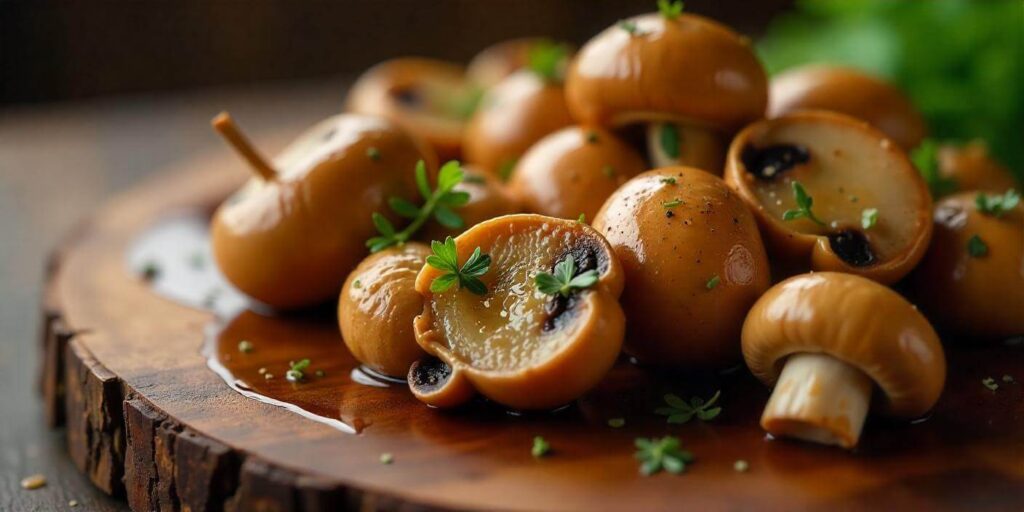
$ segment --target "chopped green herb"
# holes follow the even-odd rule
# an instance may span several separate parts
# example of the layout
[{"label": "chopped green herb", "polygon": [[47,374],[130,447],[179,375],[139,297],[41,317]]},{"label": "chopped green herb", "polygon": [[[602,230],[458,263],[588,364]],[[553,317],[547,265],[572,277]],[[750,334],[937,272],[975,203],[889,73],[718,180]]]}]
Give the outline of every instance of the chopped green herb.
[{"label": "chopped green herb", "polygon": [[619,28],[627,32],[631,36],[635,37],[644,35],[644,32],[640,30],[635,21],[629,20],[621,20],[616,24]]},{"label": "chopped green herb", "polygon": [[676,185],[678,180],[674,177],[664,177],[659,180],[662,184],[672,185]]},{"label": "chopped green herb", "polygon": [[1004,214],[1014,209],[1020,202],[1020,196],[1014,189],[1010,189],[1001,195],[989,195],[979,191],[975,198],[975,204],[977,209],[984,214],[1000,217]]},{"label": "chopped green herb", "polygon": [[741,459],[736,461],[735,460],[733,467],[734,471],[739,472],[747,472],[749,469],[749,463],[745,460]]},{"label": "chopped green herb", "polygon": [[678,129],[676,125],[671,123],[665,123],[660,126],[659,142],[664,153],[672,160],[680,158],[680,139]]},{"label": "chopped green herb", "polygon": [[477,295],[484,295],[487,291],[486,285],[478,278],[488,272],[491,262],[491,256],[482,253],[480,247],[476,248],[460,269],[458,265],[457,247],[453,238],[449,236],[444,242],[432,241],[431,246],[433,254],[427,257],[426,261],[428,265],[445,272],[431,282],[430,291],[434,293],[441,293],[446,291],[456,284]]},{"label": "chopped green herb", "polygon": [[706,286],[707,290],[711,290],[715,288],[720,284],[721,280],[718,275],[714,275],[707,281]]},{"label": "chopped green herb", "polygon": [[580,213],[577,219],[577,223],[581,224],[585,224],[586,222],[586,217],[585,213]]},{"label": "chopped green herb", "polygon": [[141,266],[140,273],[144,281],[152,281],[156,279],[160,275],[161,271],[160,266],[156,262],[152,261],[147,261]]},{"label": "chopped green herb", "polygon": [[680,439],[670,436],[666,436],[660,439],[636,438],[635,443],[637,450],[635,457],[641,462],[640,469],[641,474],[648,476],[655,474],[663,470],[675,474],[683,473],[687,464],[695,460],[692,453],[681,449]]},{"label": "chopped green herb", "polygon": [[286,373],[286,379],[292,382],[297,382],[303,380],[305,377],[305,370],[307,370],[311,363],[309,359],[306,358],[299,361],[290,363],[290,368]]},{"label": "chopped green herb", "polygon": [[663,416],[667,416],[667,422],[671,424],[684,424],[688,422],[695,416],[704,421],[710,421],[719,415],[721,411],[721,407],[714,407],[720,396],[720,391],[716,391],[712,397],[706,402],[701,397],[691,397],[688,402],[674,394],[667,394],[663,397],[667,406],[656,409],[655,413]]},{"label": "chopped green herb", "polygon": [[597,283],[599,276],[598,272],[592,269],[577,275],[576,264],[573,255],[568,255],[565,259],[555,265],[553,274],[541,271],[535,278],[535,284],[540,292],[549,295],[560,295],[567,298],[573,293],[590,287]]},{"label": "chopped green herb", "polygon": [[673,208],[683,204],[683,201],[677,198],[672,200],[663,202],[662,205],[665,208]]},{"label": "chopped green herb", "polygon": [[672,1],[668,0],[658,0],[657,4],[660,14],[665,18],[669,20],[675,20],[682,14],[684,7],[684,2],[680,0],[676,0]]},{"label": "chopped green herb", "polygon": [[569,51],[565,45],[555,43],[545,40],[533,45],[528,51],[527,67],[537,75],[547,82],[560,82],[563,78],[565,66]]},{"label": "chopped green herb", "polygon": [[928,186],[932,196],[938,198],[949,194],[955,191],[957,187],[955,180],[941,176],[939,168],[938,151],[939,145],[934,139],[925,139],[910,154],[911,159]]},{"label": "chopped green herb", "polygon": [[984,386],[991,391],[996,391],[999,387],[999,386],[992,377],[986,377],[981,381]]},{"label": "chopped green herb", "polygon": [[608,426],[612,428],[622,428],[625,424],[625,418],[612,418],[607,421]]},{"label": "chopped green herb", "polygon": [[968,241],[967,248],[968,254],[972,257],[978,258],[986,256],[989,250],[988,245],[977,235],[973,235]]},{"label": "chopped green herb", "polygon": [[605,177],[610,178],[614,178],[616,173],[614,167],[610,165],[606,165],[602,167],[602,173]]},{"label": "chopped green herb", "polygon": [[809,195],[801,184],[797,181],[792,181],[792,188],[795,200],[798,208],[785,211],[783,215],[783,220],[788,221],[801,218],[806,218],[821,226],[827,225],[815,216],[812,210],[813,198]]},{"label": "chopped green herb", "polygon": [[507,182],[511,177],[515,169],[517,161],[516,159],[510,159],[503,162],[499,167],[499,176],[503,182]]},{"label": "chopped green herb", "polygon": [[531,451],[532,456],[536,458],[540,458],[548,455],[551,449],[550,443],[540,436],[535,436],[533,439],[533,445]]},{"label": "chopped green herb", "polygon": [[461,207],[469,201],[470,197],[467,192],[453,190],[463,179],[465,175],[458,161],[450,161],[443,165],[439,171],[436,190],[431,191],[424,162],[420,160],[415,167],[415,176],[418,189],[425,202],[421,208],[400,197],[391,197],[388,201],[390,208],[403,217],[411,219],[410,223],[402,231],[398,231],[386,217],[376,211],[372,215],[372,220],[379,234],[367,240],[366,245],[373,254],[389,247],[403,244],[432,217],[445,227],[454,229],[462,227],[464,221],[452,208]]},{"label": "chopped green herb", "polygon": [[595,131],[591,130],[587,132],[586,137],[586,141],[591,144],[593,144],[597,143],[599,139],[598,135]]},{"label": "chopped green herb", "polygon": [[878,210],[875,208],[870,208],[862,210],[862,217],[861,222],[862,228],[866,230],[870,229],[875,226],[878,220]]},{"label": "chopped green herb", "polygon": [[353,282],[353,288],[357,289],[361,289],[362,287],[362,285],[361,280],[357,279]]},{"label": "chopped green herb", "polygon": [[241,340],[238,344],[238,350],[243,353],[251,353],[254,349],[253,343],[247,340]]},{"label": "chopped green herb", "polygon": [[381,154],[378,148],[374,147],[369,147],[366,151],[367,157],[374,161],[379,161],[381,157]]},{"label": "chopped green herb", "polygon": [[392,464],[394,460],[393,454],[385,452],[387,453],[382,453],[379,457],[379,461],[381,464],[388,465]]}]

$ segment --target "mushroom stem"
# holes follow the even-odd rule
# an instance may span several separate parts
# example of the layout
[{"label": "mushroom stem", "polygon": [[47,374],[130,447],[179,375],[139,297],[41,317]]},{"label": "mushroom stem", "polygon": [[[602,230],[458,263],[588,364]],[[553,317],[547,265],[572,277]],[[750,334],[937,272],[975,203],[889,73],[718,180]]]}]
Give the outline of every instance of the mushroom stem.
[{"label": "mushroom stem", "polygon": [[762,427],[774,436],[792,437],[813,442],[850,448],[857,444],[869,406],[872,389],[872,381],[865,373],[853,366],[829,355],[817,353],[800,353],[789,356],[763,413],[761,420]]},{"label": "mushroom stem", "polygon": [[681,121],[674,122],[653,122],[648,124],[646,133],[648,154],[653,168],[676,166],[680,165],[698,168],[716,174],[721,174],[726,148],[719,135],[713,130]]},{"label": "mushroom stem", "polygon": [[259,176],[268,181],[275,179],[277,173],[267,162],[265,158],[260,154],[237,126],[228,112],[221,112],[211,120],[211,124],[216,131],[225,138],[228,143],[245,159],[246,159]]}]

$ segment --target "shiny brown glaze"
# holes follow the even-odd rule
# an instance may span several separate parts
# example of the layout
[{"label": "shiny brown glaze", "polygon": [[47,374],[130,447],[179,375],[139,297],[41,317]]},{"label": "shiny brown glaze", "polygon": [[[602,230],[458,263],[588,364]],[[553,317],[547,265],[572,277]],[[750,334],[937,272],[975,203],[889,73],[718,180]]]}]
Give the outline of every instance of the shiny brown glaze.
[{"label": "shiny brown glaze", "polygon": [[778,117],[800,110],[827,110],[842,113],[866,121],[887,135],[906,150],[916,147],[927,134],[927,127],[922,115],[903,92],[887,82],[855,69],[829,66],[812,65],[786,71],[771,79],[769,117]]},{"label": "shiny brown glaze", "polygon": [[566,105],[562,84],[547,82],[531,71],[522,70],[507,77],[486,93],[466,129],[463,141],[464,156],[468,163],[496,175],[506,174],[527,149],[546,135],[573,123]]},{"label": "shiny brown glaze", "polygon": [[636,26],[635,36],[622,28],[620,24],[611,26],[585,44],[572,63],[566,81],[566,95],[570,110],[577,122],[610,126],[658,120],[679,120],[730,131],[764,116],[767,103],[768,87],[765,73],[748,40],[721,24],[700,16],[685,14],[674,20],[668,20],[658,14],[649,14],[624,20]]},{"label": "shiny brown glaze", "polygon": [[416,342],[412,326],[413,319],[422,311],[423,299],[414,289],[415,279],[431,252],[429,247],[423,244],[412,242],[401,247],[388,249],[368,256],[350,273],[343,286],[338,306],[338,319],[345,345],[357,360],[376,372],[393,377],[404,378],[411,364],[426,355]]},{"label": "shiny brown glaze", "polygon": [[517,163],[509,184],[512,193],[520,202],[526,211],[553,217],[575,219],[581,214],[592,220],[608,196],[629,179],[647,169],[641,156],[626,143],[611,132],[603,129],[583,126],[571,126],[549,135],[530,148]]},{"label": "shiny brown glaze", "polygon": [[[1024,334],[1024,205],[998,216],[980,213],[975,206],[976,192],[963,192],[938,201],[934,211],[935,230],[929,251],[913,276],[914,296],[932,320],[952,333],[967,339],[982,341],[993,341]],[[969,239],[977,235],[987,247],[987,254],[973,257],[968,250]]]},{"label": "shiny brown glaze", "polygon": [[333,299],[347,274],[367,254],[364,241],[376,233],[370,218],[374,211],[386,211],[386,199],[392,195],[415,199],[416,193],[413,170],[418,160],[426,160],[429,169],[437,168],[432,152],[396,126],[380,118],[343,114],[321,122],[301,136],[274,160],[277,177],[270,181],[255,177],[217,209],[211,224],[213,253],[220,269],[231,283],[251,297],[276,308],[297,308]]},{"label": "shiny brown glaze", "polygon": [[957,191],[985,191],[995,193],[1001,193],[1012,188],[1020,190],[1020,185],[1015,179],[1009,169],[998,162],[990,155],[986,144],[982,141],[974,141],[962,146],[946,145],[940,147],[938,157],[938,170],[942,177],[953,180]]},{"label": "shiny brown glaze", "polygon": [[[829,270],[858,274],[886,284],[895,282],[910,272],[923,256],[931,236],[931,199],[926,185],[901,148],[867,123],[845,115],[823,111],[803,111],[749,125],[732,141],[726,165],[725,181],[744,199],[756,216],[776,268],[783,274],[801,273],[810,270]],[[819,225],[806,218],[784,221],[785,211],[797,208],[791,184],[795,181],[801,183],[813,200],[812,211],[825,225]],[[868,230],[861,225],[864,209],[878,209],[878,222]]]},{"label": "shiny brown glaze", "polygon": [[[740,357],[740,325],[749,308],[770,284],[769,266],[755,220],[742,200],[717,177],[697,169],[676,167],[649,171],[630,180],[609,198],[594,220],[594,227],[608,239],[622,263],[626,281],[622,302],[627,318],[626,351],[646,364],[722,367],[735,363]],[[717,276],[717,284],[709,284]]]},{"label": "shiny brown glaze", "polygon": [[429,143],[443,161],[458,158],[461,153],[462,137],[468,115],[473,111],[464,103],[473,101],[474,90],[466,81],[462,67],[451,63],[432,59],[407,57],[385,61],[367,70],[350,88],[345,107],[350,112],[384,117],[397,124]]},{"label": "shiny brown glaze", "polygon": [[521,205],[513,197],[510,192],[500,179],[492,174],[478,170],[472,166],[462,166],[466,178],[452,190],[469,193],[469,199],[466,204],[455,209],[463,221],[463,227],[454,229],[445,227],[433,219],[425,225],[422,231],[414,235],[417,239],[427,242],[434,240],[442,241],[448,236],[457,236],[467,229],[479,223],[499,216],[521,212]]}]

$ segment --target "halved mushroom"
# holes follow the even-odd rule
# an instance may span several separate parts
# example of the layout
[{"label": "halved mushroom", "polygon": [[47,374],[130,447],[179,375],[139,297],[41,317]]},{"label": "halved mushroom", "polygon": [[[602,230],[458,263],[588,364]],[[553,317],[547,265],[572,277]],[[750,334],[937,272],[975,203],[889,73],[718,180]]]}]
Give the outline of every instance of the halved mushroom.
[{"label": "halved mushroom", "polygon": [[902,91],[882,80],[855,69],[835,66],[810,65],[789,70],[774,77],[771,82],[769,117],[780,117],[799,110],[827,110],[842,113],[866,121],[887,135],[899,145],[908,150],[917,146],[927,134],[927,128],[922,115]]},{"label": "halved mushroom", "polygon": [[1011,171],[991,157],[984,141],[976,140],[962,146],[947,144],[941,146],[938,151],[938,172],[941,177],[952,181],[956,190],[963,191],[978,191],[997,192],[1001,193],[1009,189],[1020,188]]},{"label": "halved mushroom", "polygon": [[[1005,199],[1015,197],[1012,193],[999,197],[979,192],[964,192],[945,198],[937,203],[934,214],[935,230],[928,253],[914,273],[914,295],[924,310],[934,322],[966,340],[996,340],[1024,334],[1024,207],[1015,199],[1004,209]],[[988,201],[1000,201],[998,207]]]},{"label": "halved mushroom", "polygon": [[451,366],[439,358],[428,356],[413,363],[409,369],[407,379],[411,392],[418,400],[433,407],[444,408],[456,407],[469,401],[476,394],[473,386],[466,378],[465,373]]},{"label": "halved mushroom", "polygon": [[416,278],[431,250],[426,245],[415,242],[373,253],[362,261],[349,275],[343,285],[338,305],[338,320],[345,345],[356,359],[374,371],[391,377],[403,377],[408,373],[410,365],[426,355],[416,342],[412,322],[423,308],[423,299],[414,288]]},{"label": "halved mushroom", "polygon": [[[585,44],[570,67],[566,82],[566,95],[570,111],[578,122],[616,128],[635,123],[653,123],[648,133],[654,166],[687,165],[720,174],[727,137],[745,124],[764,116],[768,98],[768,88],[765,73],[747,38],[712,20],[691,14],[672,15],[648,14],[624,20],[600,33]],[[665,130],[666,124],[675,129]]]},{"label": "halved mushroom", "polygon": [[[430,291],[443,272],[431,265],[424,267],[417,280],[416,289],[427,299],[422,314],[415,319],[415,331],[419,345],[452,367],[456,374],[461,372],[477,391],[494,401],[515,409],[546,409],[566,404],[592,389],[612,366],[621,349],[625,321],[618,301],[623,285],[621,268],[610,247],[600,234],[583,223],[534,215],[509,215],[478,224],[454,240],[458,263],[465,262],[477,248],[491,258],[487,272],[479,278],[487,291],[456,285],[444,291]],[[569,286],[553,291],[536,283],[540,273],[560,272],[588,286]]]},{"label": "halved mushroom", "polygon": [[774,260],[785,273],[799,273],[808,270],[833,270],[858,274],[886,284],[893,283],[908,273],[924,255],[932,232],[930,196],[926,185],[901,148],[867,123],[842,114],[820,111],[804,111],[750,125],[735,137],[729,152],[725,178],[754,211]]},{"label": "halved mushroom", "polygon": [[946,374],[945,356],[938,338],[928,321],[907,301],[891,289],[859,276],[832,272],[819,272],[792,277],[772,287],[755,304],[743,324],[742,339],[743,355],[752,373],[774,389],[761,418],[761,426],[773,435],[850,448],[857,444],[869,406],[881,414],[902,418],[914,418],[923,415],[934,406],[942,391]]},{"label": "halved mushroom", "polygon": [[467,83],[462,67],[448,62],[422,58],[399,58],[379,63],[362,74],[350,89],[346,102],[346,109],[351,112],[384,117],[408,130],[432,145],[442,161],[458,158],[461,152],[462,136],[467,121],[473,113],[480,96],[479,90]]},{"label": "halved mushroom", "polygon": [[610,196],[594,220],[593,226],[607,238],[622,264],[627,285],[621,301],[628,320],[625,350],[644,364],[723,367],[739,360],[740,325],[751,305],[770,285],[769,265],[755,220],[743,201],[717,177],[696,168],[673,167],[654,170],[636,176]]},{"label": "halved mushroom", "polygon": [[530,148],[519,161],[510,179],[511,192],[529,212],[555,217],[575,219],[582,214],[588,219],[593,219],[607,197],[628,179],[646,170],[646,163],[631,147],[612,133],[599,128],[571,126],[549,135]]},{"label": "halved mushroom", "polygon": [[469,63],[466,72],[467,79],[477,86],[485,90],[495,86],[508,76],[528,65],[531,51],[541,45],[552,44],[546,38],[529,37],[503,41],[492,45],[477,53]]}]

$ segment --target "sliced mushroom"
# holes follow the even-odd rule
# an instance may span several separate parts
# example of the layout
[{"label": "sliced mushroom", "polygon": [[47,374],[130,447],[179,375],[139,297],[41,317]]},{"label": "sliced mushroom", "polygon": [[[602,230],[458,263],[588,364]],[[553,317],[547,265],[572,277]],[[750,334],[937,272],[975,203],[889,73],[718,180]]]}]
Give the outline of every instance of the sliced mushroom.
[{"label": "sliced mushroom", "polygon": [[628,320],[626,350],[644,364],[721,367],[735,363],[739,358],[740,324],[753,303],[770,285],[769,266],[755,220],[742,200],[716,176],[694,168],[673,167],[650,171],[634,177],[609,197],[593,222],[594,227],[608,239],[622,264],[627,285],[621,301]]},{"label": "sliced mushroom", "polygon": [[962,146],[947,144],[940,147],[938,154],[938,169],[940,176],[953,182],[956,190],[965,191],[972,191],[1003,192],[1008,189],[1019,188],[1018,184],[1010,170],[991,157],[987,146],[983,141],[977,140]]},{"label": "sliced mushroom", "polygon": [[842,113],[866,121],[887,135],[899,145],[908,150],[917,146],[927,134],[927,127],[922,115],[905,94],[894,86],[880,79],[855,69],[834,66],[810,65],[785,71],[774,77],[771,82],[769,117],[777,117],[801,110],[826,110]]},{"label": "sliced mushroom", "polygon": [[978,192],[964,192],[945,198],[937,203],[934,214],[935,230],[928,253],[914,273],[914,295],[924,310],[935,323],[967,341],[996,340],[1024,334],[1024,206],[1018,204],[1008,211],[996,210],[988,213],[978,210]]},{"label": "sliced mushroom", "polygon": [[576,219],[582,214],[587,219],[593,219],[607,197],[628,179],[647,169],[644,161],[630,146],[609,131],[581,126],[572,126],[549,135],[530,148],[518,162],[510,180],[510,189],[527,211],[553,217]]},{"label": "sliced mushroom", "polygon": [[338,321],[344,343],[355,358],[374,371],[391,377],[403,377],[408,373],[410,365],[426,355],[417,343],[413,331],[413,320],[423,308],[423,298],[414,288],[416,278],[430,252],[429,246],[418,243],[408,243],[403,246],[388,249],[368,256],[350,273],[343,286],[338,306]]},{"label": "sliced mushroom", "polygon": [[850,448],[856,446],[869,408],[888,416],[911,418],[922,416],[934,406],[942,391],[946,374],[945,356],[938,338],[928,321],[912,305],[891,289],[859,276],[832,272],[817,272],[793,277],[772,287],[755,304],[743,324],[742,339],[743,355],[752,373],[774,389],[761,418],[761,426],[773,435]]},{"label": "sliced mushroom", "polygon": [[469,201],[464,205],[456,209],[463,222],[462,228],[447,228],[435,221],[429,222],[418,238],[425,241],[438,240],[443,240],[448,236],[456,236],[470,227],[487,220],[504,215],[520,212],[522,207],[513,197],[504,184],[496,177],[489,173],[480,171],[471,166],[462,166],[466,178],[452,189],[457,192],[465,192],[469,194]]},{"label": "sliced mushroom", "polygon": [[[750,125],[735,137],[729,152],[725,178],[754,211],[774,260],[786,274],[811,270],[833,270],[858,274],[886,284],[894,282],[908,273],[920,260],[928,246],[932,230],[930,196],[926,185],[903,151],[883,134],[862,121],[840,114],[821,111],[804,111]],[[800,186],[813,201],[810,209],[814,216],[786,213],[800,210],[797,196]]]},{"label": "sliced mushroom", "polygon": [[[456,238],[458,261],[463,263],[477,247],[492,258],[489,270],[481,279],[488,289],[482,296],[457,286],[442,292],[431,292],[431,285],[443,272],[429,265],[423,268],[415,287],[427,300],[422,314],[415,319],[415,331],[419,345],[452,367],[455,373],[462,372],[475,389],[489,399],[515,409],[550,409],[570,402],[590,390],[609,370],[620,352],[625,322],[618,299],[623,287],[621,266],[605,240],[594,230],[583,223],[534,215],[511,215],[480,223]],[[542,293],[534,280],[539,272],[553,272],[555,266],[572,258],[577,276],[592,270],[599,276],[591,287],[553,295]]]},{"label": "sliced mushroom", "polygon": [[447,62],[422,58],[399,58],[380,63],[365,72],[350,88],[346,102],[346,109],[350,112],[384,117],[396,123],[429,143],[438,154],[442,161],[458,158],[461,152],[462,136],[467,121],[474,111],[481,92],[467,82],[461,66]]}]

